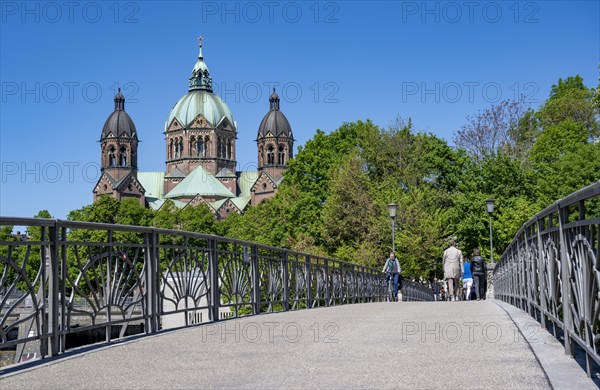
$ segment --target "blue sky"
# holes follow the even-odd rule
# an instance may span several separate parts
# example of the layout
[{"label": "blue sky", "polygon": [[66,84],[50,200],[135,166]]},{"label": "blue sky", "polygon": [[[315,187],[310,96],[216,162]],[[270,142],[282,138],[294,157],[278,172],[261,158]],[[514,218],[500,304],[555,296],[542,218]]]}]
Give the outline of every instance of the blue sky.
[{"label": "blue sky", "polygon": [[277,86],[282,109],[293,127],[297,148],[313,136],[317,128],[329,133],[344,122],[369,119],[386,127],[398,116],[412,119],[417,130],[430,132],[451,142],[454,133],[465,122],[465,118],[501,100],[523,94],[535,108],[547,97],[551,85],[559,79],[580,73],[588,87],[597,86],[600,49],[599,26],[599,1],[449,2],[288,2],[282,1],[232,2],[212,1],[36,2],[2,1],[0,32],[0,174],[0,214],[6,216],[32,216],[44,208],[56,217],[64,218],[69,211],[92,202],[92,189],[98,177],[99,139],[103,123],[112,111],[116,84],[124,89],[127,110],[136,124],[140,138],[139,167],[141,171],[160,171],[165,169],[164,123],[175,102],[187,92],[188,78],[197,56],[197,36],[204,36],[203,52],[218,94],[227,102],[238,124],[237,169],[254,169],[256,162],[255,140],[259,123],[267,111],[271,87]]}]

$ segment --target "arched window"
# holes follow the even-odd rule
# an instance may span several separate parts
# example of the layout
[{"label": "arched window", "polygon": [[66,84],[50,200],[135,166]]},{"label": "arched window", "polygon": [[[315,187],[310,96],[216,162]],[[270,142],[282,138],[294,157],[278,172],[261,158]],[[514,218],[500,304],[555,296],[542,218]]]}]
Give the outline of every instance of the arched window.
[{"label": "arched window", "polygon": [[195,147],[197,156],[204,156],[205,151],[204,150],[204,143],[202,139],[202,137],[198,137]]},{"label": "arched window", "polygon": [[285,151],[283,146],[281,144],[278,149],[278,165],[284,165],[285,161]]},{"label": "arched window", "polygon": [[270,165],[274,165],[274,147],[271,145],[269,145],[267,149],[267,164]]},{"label": "arched window", "polygon": [[180,151],[179,156],[182,157],[184,156],[184,144],[183,139],[181,136],[179,139]]},{"label": "arched window", "polygon": [[119,153],[120,162],[119,163],[120,166],[127,166],[127,151],[125,147],[121,147]]},{"label": "arched window", "polygon": [[218,138],[217,141],[217,158],[221,158],[222,156],[221,151],[222,153],[221,145],[222,147],[222,142],[220,138]]},{"label": "arched window", "polygon": [[259,148],[258,159],[259,157],[259,166],[262,166],[264,163],[264,149],[261,145]]},{"label": "arched window", "polygon": [[211,140],[209,136],[205,136],[204,143],[204,156],[206,157],[210,149],[211,141]]},{"label": "arched window", "polygon": [[173,139],[170,139],[169,148],[169,152],[168,150],[169,155],[169,159],[173,159],[173,143],[174,145]]},{"label": "arched window", "polygon": [[189,157],[193,157],[196,152],[196,146],[195,148],[196,141],[195,136],[191,136],[189,141],[188,150]]},{"label": "arched window", "polygon": [[227,142],[227,157],[228,159],[232,159],[232,142],[233,141],[229,140]]},{"label": "arched window", "polygon": [[111,147],[109,151],[109,166],[116,166],[115,148],[113,147]]}]

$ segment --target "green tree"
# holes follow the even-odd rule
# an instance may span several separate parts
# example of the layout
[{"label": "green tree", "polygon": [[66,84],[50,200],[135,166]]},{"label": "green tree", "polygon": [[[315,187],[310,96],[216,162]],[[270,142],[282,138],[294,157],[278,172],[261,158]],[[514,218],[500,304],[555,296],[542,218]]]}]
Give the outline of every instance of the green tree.
[{"label": "green tree", "polygon": [[[372,197],[369,193],[370,185],[368,177],[363,170],[363,162],[354,154],[350,154],[332,174],[332,179],[330,183],[330,193],[323,208],[323,221],[325,237],[330,248],[343,247],[347,246],[355,250],[365,238],[366,240],[370,222],[375,213]],[[351,255],[343,260],[357,262],[355,257]]]}]

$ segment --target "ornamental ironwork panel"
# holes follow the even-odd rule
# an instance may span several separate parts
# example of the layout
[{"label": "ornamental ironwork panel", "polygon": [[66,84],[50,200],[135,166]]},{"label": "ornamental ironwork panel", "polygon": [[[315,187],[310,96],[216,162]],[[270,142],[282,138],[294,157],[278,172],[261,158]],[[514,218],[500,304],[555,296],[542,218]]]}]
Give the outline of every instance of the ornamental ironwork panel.
[{"label": "ornamental ironwork panel", "polygon": [[257,264],[253,261],[242,243],[236,242],[217,242],[216,261],[220,299],[219,306],[223,308],[229,308],[229,311],[220,312],[220,318],[236,317],[253,314],[252,304],[255,300],[253,296],[254,291],[253,270],[258,267],[260,274],[260,281],[258,286],[261,290],[261,296],[266,297],[264,302],[270,309],[275,302],[281,303],[279,291],[281,290],[281,264],[266,256],[259,256]]},{"label": "ornamental ironwork panel", "polygon": [[24,348],[28,343],[38,343],[41,348],[40,355],[47,355],[47,341],[51,336],[51,332],[45,319],[49,310],[48,305],[48,285],[46,263],[52,243],[48,226],[39,226],[40,236],[36,239],[26,240],[22,237],[12,236],[2,243],[0,250],[2,265],[2,273],[0,277],[0,343],[3,348],[12,348],[16,349],[15,363],[22,361]]},{"label": "ornamental ironwork panel", "polygon": [[159,286],[158,295],[158,306],[162,321],[161,328],[175,327],[195,324],[208,321],[210,315],[211,299],[210,294],[211,290],[210,273],[211,240],[203,238],[193,238],[170,234],[159,234],[156,247],[158,255],[157,273]]}]

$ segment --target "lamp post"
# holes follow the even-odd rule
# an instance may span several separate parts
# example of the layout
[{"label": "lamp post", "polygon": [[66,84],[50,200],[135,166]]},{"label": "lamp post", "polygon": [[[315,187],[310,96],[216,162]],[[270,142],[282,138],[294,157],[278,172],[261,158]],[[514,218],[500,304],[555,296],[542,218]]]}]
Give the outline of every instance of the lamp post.
[{"label": "lamp post", "polygon": [[392,252],[395,252],[395,223],[396,213],[398,205],[394,203],[387,204],[389,215],[392,221]]},{"label": "lamp post", "polygon": [[494,263],[493,254],[493,250],[492,229],[492,214],[494,210],[494,204],[495,200],[492,198],[486,200],[486,205],[487,211],[489,215],[490,220],[489,224],[490,236],[490,252],[491,250],[490,259],[490,263],[492,264]]}]

